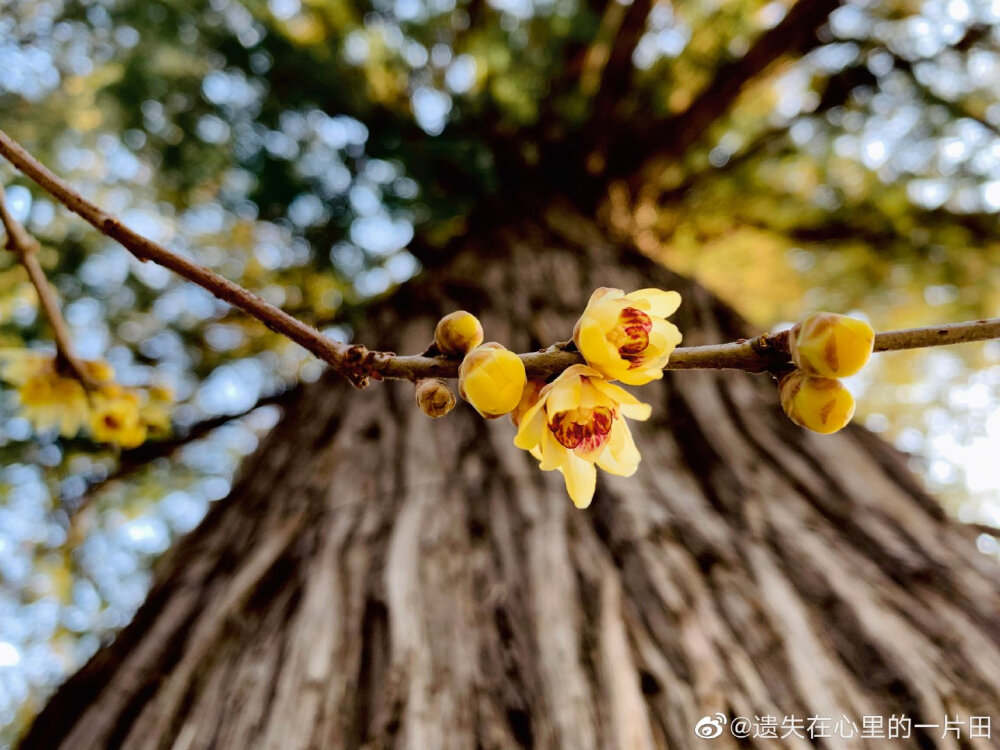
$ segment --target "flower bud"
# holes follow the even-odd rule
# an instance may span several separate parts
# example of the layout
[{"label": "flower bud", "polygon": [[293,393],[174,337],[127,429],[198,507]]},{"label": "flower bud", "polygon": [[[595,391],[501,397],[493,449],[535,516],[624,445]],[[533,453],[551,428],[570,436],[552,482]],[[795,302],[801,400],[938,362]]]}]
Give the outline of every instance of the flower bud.
[{"label": "flower bud", "polygon": [[800,370],[795,370],[780,381],[779,390],[782,407],[788,417],[798,425],[822,434],[830,434],[838,431],[848,424],[855,412],[855,402],[852,395],[840,381],[836,379],[808,375]]},{"label": "flower bud", "polygon": [[530,379],[526,383],[523,389],[520,400],[514,410],[510,412],[509,416],[511,421],[515,427],[519,426],[521,421],[528,410],[538,402],[541,391],[546,385],[544,381],[534,379]]},{"label": "flower bud", "polygon": [[489,342],[475,348],[464,357],[459,369],[459,392],[462,398],[467,401],[484,417],[495,418],[512,411],[519,404],[526,382],[525,368],[519,357],[496,342]]},{"label": "flower bud", "polygon": [[423,413],[430,417],[435,418],[443,417],[453,409],[456,403],[456,399],[451,389],[445,381],[435,378],[426,378],[417,381],[415,391],[416,402]]},{"label": "flower bud", "polygon": [[114,371],[110,364],[103,360],[93,360],[91,361],[82,361],[81,364],[85,373],[96,383],[105,383],[114,380]]},{"label": "flower bud", "polygon": [[447,356],[461,356],[477,347],[483,342],[484,332],[479,320],[471,313],[461,310],[448,314],[440,320],[436,326],[434,342],[436,346],[441,353]]},{"label": "flower bud", "polygon": [[814,313],[794,326],[790,333],[789,344],[792,361],[806,374],[827,377],[845,377],[857,373],[867,362],[873,350],[874,340],[874,331],[868,323],[862,320],[832,313]]}]

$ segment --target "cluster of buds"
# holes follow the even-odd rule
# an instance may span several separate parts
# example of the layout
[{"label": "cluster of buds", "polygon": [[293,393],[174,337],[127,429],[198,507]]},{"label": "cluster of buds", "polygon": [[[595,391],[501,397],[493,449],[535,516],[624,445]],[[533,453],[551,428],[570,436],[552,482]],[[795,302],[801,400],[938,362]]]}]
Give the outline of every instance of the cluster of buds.
[{"label": "cluster of buds", "polygon": [[874,347],[874,331],[865,321],[831,313],[822,312],[811,315],[793,327],[789,333],[789,350],[795,369],[780,379],[779,390],[782,407],[789,418],[798,425],[822,434],[831,434],[841,429],[849,423],[855,411],[854,398],[839,379],[858,373],[869,359]]},{"label": "cluster of buds", "polygon": [[[616,475],[631,476],[641,460],[625,418],[647,420],[652,409],[611,381],[638,386],[660,378],[671,353],[681,340],[679,329],[665,319],[681,304],[679,293],[647,288],[628,294],[618,289],[601,288],[595,291],[574,328],[573,341],[588,364],[570,366],[550,382],[527,378],[522,358],[495,342],[483,343],[483,330],[478,320],[465,310],[449,314],[437,324],[434,347],[445,356],[462,357],[459,373],[459,395],[489,420],[508,414],[518,430],[514,443],[537,459],[542,470],[561,472],[572,501],[580,508],[590,504],[596,487],[596,467]],[[429,416],[440,416],[450,410],[448,385],[436,380],[417,383],[417,402]]]}]

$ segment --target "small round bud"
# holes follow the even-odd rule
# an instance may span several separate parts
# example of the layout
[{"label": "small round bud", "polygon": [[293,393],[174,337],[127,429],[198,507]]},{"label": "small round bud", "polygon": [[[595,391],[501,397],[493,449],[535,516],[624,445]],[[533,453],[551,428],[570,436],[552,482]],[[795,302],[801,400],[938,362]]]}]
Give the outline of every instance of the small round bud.
[{"label": "small round bud", "polygon": [[515,427],[519,426],[522,419],[529,409],[537,403],[539,399],[541,391],[546,385],[544,381],[534,379],[530,379],[526,383],[522,391],[521,397],[517,405],[509,415],[511,421]]},{"label": "small round bud", "polygon": [[849,423],[855,411],[855,402],[853,397],[844,385],[836,379],[808,375],[800,370],[795,370],[780,380],[779,390],[782,407],[788,417],[798,425],[822,434],[830,434],[838,431]]},{"label": "small round bud", "polygon": [[790,330],[789,344],[792,361],[806,374],[827,377],[845,377],[857,373],[867,362],[873,350],[874,340],[874,331],[868,323],[858,319],[832,313],[821,312],[810,315]]},{"label": "small round bud", "polygon": [[495,418],[512,411],[519,403],[526,381],[525,368],[520,358],[496,342],[489,342],[476,347],[465,356],[459,368],[459,392],[462,398],[468,402],[484,417]]},{"label": "small round bud", "polygon": [[436,346],[441,353],[447,356],[462,356],[478,346],[483,342],[484,332],[479,320],[471,313],[461,310],[448,314],[440,320],[436,327],[434,340]]},{"label": "small round bud", "polygon": [[456,403],[456,399],[452,391],[446,382],[440,379],[432,378],[427,378],[417,381],[415,389],[416,402],[423,413],[430,417],[435,418],[443,417],[453,409]]}]

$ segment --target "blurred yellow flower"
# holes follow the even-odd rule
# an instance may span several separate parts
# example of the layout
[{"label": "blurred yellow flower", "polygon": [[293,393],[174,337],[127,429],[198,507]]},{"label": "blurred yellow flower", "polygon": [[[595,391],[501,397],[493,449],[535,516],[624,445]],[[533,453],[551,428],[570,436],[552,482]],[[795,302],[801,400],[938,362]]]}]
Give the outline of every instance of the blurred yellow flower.
[{"label": "blurred yellow flower", "polygon": [[[0,350],[0,378],[17,386],[21,415],[30,421],[35,432],[43,432],[56,428],[61,436],[70,437],[76,435],[87,422],[89,405],[86,390],[74,377],[60,372],[55,355],[15,349]],[[107,362],[97,360],[80,362],[89,377],[96,382],[105,382],[113,378],[113,370]]]},{"label": "blurred yellow flower", "polygon": [[849,423],[855,411],[855,402],[853,397],[844,385],[837,379],[809,375],[799,370],[795,370],[780,381],[779,390],[782,407],[789,418],[798,425],[819,433],[830,434],[838,431]]},{"label": "blurred yellow flower", "polygon": [[832,313],[815,313],[794,326],[790,333],[789,344],[792,361],[806,374],[834,378],[850,376],[861,370],[872,354],[874,342],[874,331],[868,323],[862,320]]},{"label": "blurred yellow flower", "polygon": [[660,378],[672,352],[683,338],[677,327],[664,319],[678,309],[682,299],[677,292],[648,288],[625,294],[621,289],[599,288],[592,295],[585,310],[574,328],[574,341],[589,365],[608,378],[632,385],[641,385]]},{"label": "blurred yellow flower", "polygon": [[606,381],[598,371],[585,365],[573,365],[565,370],[551,383],[542,388],[536,402],[524,412],[514,442],[517,447],[528,451],[539,460],[542,471],[559,470],[563,475],[568,493],[577,507],[584,508],[591,503],[596,484],[596,465],[610,473],[622,476],[631,476],[637,468],[641,458],[624,417],[640,420],[649,418],[651,408],[621,388]]},{"label": "blurred yellow flower", "polygon": [[175,400],[175,394],[171,388],[160,385],[152,385],[146,390],[145,395],[140,411],[140,418],[147,429],[148,437],[160,438],[168,436],[171,432],[172,420],[172,406]]},{"label": "blurred yellow flower", "polygon": [[89,417],[89,426],[91,434],[96,442],[112,443],[125,448],[137,447],[146,439],[147,429],[140,416],[140,398],[138,394],[117,385],[106,385],[91,395],[92,405]]},{"label": "blurred yellow flower", "polygon": [[37,433],[42,433],[57,428],[60,435],[70,437],[76,435],[87,420],[88,410],[87,394],[81,384],[75,380],[59,376],[54,370],[48,372],[44,372],[31,376],[18,386],[20,414],[30,422]]},{"label": "blurred yellow flower", "polygon": [[488,342],[475,348],[464,357],[459,369],[459,390],[461,397],[467,401],[484,417],[495,418],[512,411],[518,405],[526,380],[524,364],[517,355],[496,342]]}]

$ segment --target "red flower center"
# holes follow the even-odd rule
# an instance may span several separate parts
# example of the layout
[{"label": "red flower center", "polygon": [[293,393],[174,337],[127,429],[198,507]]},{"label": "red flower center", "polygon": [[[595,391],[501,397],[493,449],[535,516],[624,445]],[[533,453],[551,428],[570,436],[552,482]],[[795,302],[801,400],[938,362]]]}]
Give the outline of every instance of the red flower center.
[{"label": "red flower center", "polygon": [[609,337],[612,344],[616,346],[621,357],[632,362],[641,355],[649,345],[649,334],[652,329],[652,321],[647,314],[635,308],[627,307],[620,314],[616,325]]},{"label": "red flower center", "polygon": [[609,437],[614,417],[612,410],[607,407],[599,406],[592,409],[582,408],[557,413],[549,423],[549,429],[560,444],[571,450],[580,449],[584,452],[592,451],[602,445]]}]

